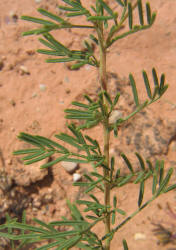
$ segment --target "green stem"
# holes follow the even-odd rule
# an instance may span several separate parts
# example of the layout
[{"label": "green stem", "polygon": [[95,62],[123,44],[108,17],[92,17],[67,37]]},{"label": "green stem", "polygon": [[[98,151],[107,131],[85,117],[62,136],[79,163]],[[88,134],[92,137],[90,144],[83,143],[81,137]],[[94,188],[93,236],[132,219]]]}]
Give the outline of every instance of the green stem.
[{"label": "green stem", "polygon": [[[107,168],[103,168],[104,174],[104,189],[105,187],[104,196],[104,203],[107,208],[107,216],[106,216],[104,221],[105,227],[105,234],[109,234],[111,230],[110,224],[110,217],[111,219],[110,210],[110,183],[105,180],[109,180],[110,176],[109,171],[109,151],[110,133],[108,128],[109,126],[109,120],[108,116],[104,118],[103,126],[104,142],[104,153],[105,159],[104,163]],[[107,91],[107,83],[106,62],[106,51],[104,35],[103,30],[103,24],[99,22],[97,29],[99,43],[100,57],[99,75],[99,79],[102,91]],[[107,238],[105,242],[105,250],[110,250],[110,242],[108,238]],[[106,111],[108,107],[108,104],[105,98],[104,99],[104,107]]]}]

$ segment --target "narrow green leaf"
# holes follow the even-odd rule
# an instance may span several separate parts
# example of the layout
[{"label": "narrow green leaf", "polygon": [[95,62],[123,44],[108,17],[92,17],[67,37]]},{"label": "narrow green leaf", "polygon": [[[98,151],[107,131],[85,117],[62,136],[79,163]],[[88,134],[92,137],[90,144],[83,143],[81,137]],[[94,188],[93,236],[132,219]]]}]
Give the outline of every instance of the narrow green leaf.
[{"label": "narrow green leaf", "polygon": [[152,100],[154,100],[157,95],[159,91],[159,88],[156,86],[153,93]]},{"label": "narrow green leaf", "polygon": [[112,180],[113,175],[114,171],[115,159],[114,157],[113,157],[111,157],[111,164],[110,177],[111,182]]},{"label": "narrow green leaf", "polygon": [[77,139],[73,137],[64,133],[62,133],[58,135],[55,135],[55,137],[67,143],[80,150],[84,150],[84,149],[80,144],[79,146],[79,142],[76,140]]},{"label": "narrow green leaf", "polygon": [[56,56],[63,56],[65,55],[61,52],[48,50],[42,49],[38,49],[37,52],[41,54],[51,55]]},{"label": "narrow green leaf", "polygon": [[86,19],[89,21],[103,21],[110,20],[114,18],[113,16],[90,16]]},{"label": "narrow green leaf", "polygon": [[123,7],[124,7],[124,2],[123,4],[122,0],[115,0],[117,3]]},{"label": "narrow green leaf", "polygon": [[88,12],[87,10],[83,10],[81,11],[80,11],[69,13],[66,14],[67,17],[75,17],[83,15],[87,16],[85,15],[89,13]]},{"label": "narrow green leaf", "polygon": [[69,57],[63,57],[65,58],[53,59],[47,59],[46,62],[49,63],[58,63],[67,62],[74,61],[74,59]]},{"label": "narrow green leaf", "polygon": [[81,4],[80,0],[62,0],[62,1],[71,6],[75,8],[82,9],[84,9]]},{"label": "narrow green leaf", "polygon": [[144,184],[143,180],[140,184],[140,188],[138,202],[138,207],[142,207],[141,206],[143,200],[144,192]]},{"label": "narrow green leaf", "polygon": [[134,182],[134,184],[136,184],[143,181],[145,174],[145,172],[141,171],[143,172],[139,172],[137,177]]},{"label": "narrow green leaf", "polygon": [[72,214],[73,219],[80,220],[84,220],[84,219],[81,213],[75,204],[70,204],[72,203],[68,200],[67,199],[67,204]]},{"label": "narrow green leaf", "polygon": [[149,82],[148,77],[146,71],[143,71],[143,77],[145,85],[147,92],[149,98],[152,99],[152,96]]},{"label": "narrow green leaf", "polygon": [[97,219],[97,217],[89,215],[86,215],[86,218],[90,219],[94,221],[98,220]]},{"label": "narrow green leaf", "polygon": [[66,47],[55,39],[54,38],[51,34],[47,33],[48,34],[44,34],[45,39],[49,41],[49,42],[55,46],[56,50],[61,51],[62,51],[66,54],[64,55],[71,55],[71,51]]},{"label": "narrow green leaf", "polygon": [[147,159],[146,162],[148,166],[148,167],[153,174],[153,167],[151,161]]},{"label": "narrow green leaf", "polygon": [[35,136],[25,133],[21,132],[18,137],[19,139],[35,146],[42,148],[44,148],[42,144],[37,140]]},{"label": "narrow green leaf", "polygon": [[62,225],[69,226],[81,225],[88,226],[89,224],[89,223],[83,220],[65,220],[63,221],[54,221],[50,223],[50,225],[55,226],[64,226]]},{"label": "narrow green leaf", "polygon": [[152,190],[152,194],[154,195],[156,191],[156,187],[158,182],[157,180],[157,176],[155,172],[153,175],[153,179]]},{"label": "narrow green leaf", "polygon": [[160,78],[160,82],[159,91],[161,91],[163,89],[165,81],[165,74],[162,74]]},{"label": "narrow green leaf", "polygon": [[151,20],[151,24],[150,24],[151,26],[154,22],[156,18],[156,13],[155,11],[152,15]]},{"label": "narrow green leaf", "polygon": [[89,35],[90,39],[92,39],[92,41],[94,41],[98,46],[98,39],[92,34]]},{"label": "narrow green leaf", "polygon": [[84,110],[70,109],[65,109],[64,111],[65,113],[74,114],[80,114],[78,115],[82,114],[81,115],[91,116],[93,112],[88,110]]},{"label": "narrow green leaf", "polygon": [[21,19],[24,20],[29,21],[40,24],[47,25],[55,25],[53,22],[38,18],[27,16],[21,16]]},{"label": "narrow green leaf", "polygon": [[92,194],[89,194],[89,195],[96,203],[100,203],[98,199]]},{"label": "narrow green leaf", "polygon": [[[47,230],[40,227],[32,226],[25,224],[24,224],[17,222],[12,222],[7,223],[8,228],[12,228],[17,229],[29,231],[39,233],[46,235],[50,234],[50,231]],[[37,238],[39,235],[37,236],[36,234]],[[33,235],[35,236],[34,233]]]},{"label": "narrow green leaf", "polygon": [[128,159],[126,155],[123,153],[121,153],[121,156],[125,162],[127,166],[131,173],[134,173],[134,171],[131,163]]},{"label": "narrow green leaf", "polygon": [[159,185],[162,183],[164,175],[164,163],[163,159],[160,163],[160,167],[159,180]]},{"label": "narrow green leaf", "polygon": [[166,189],[165,189],[164,193],[166,193],[172,190],[176,189],[176,184],[174,184],[170,186]]},{"label": "narrow green leaf", "polygon": [[168,171],[166,176],[160,185],[158,190],[157,191],[157,196],[161,194],[167,186],[173,172],[173,168],[170,168],[169,171]]},{"label": "narrow green leaf", "polygon": [[119,178],[120,174],[120,170],[119,168],[116,172],[115,176],[115,180]]},{"label": "narrow green leaf", "polygon": [[37,139],[40,138],[40,140],[45,141],[45,144],[46,142],[48,146],[51,145],[49,146],[53,146],[59,149],[64,153],[68,153],[69,152],[68,149],[61,145],[52,140],[48,139],[48,138],[36,136]]},{"label": "narrow green leaf", "polygon": [[73,183],[73,187],[74,186],[86,187],[90,185],[90,183],[86,182],[77,182]]},{"label": "narrow green leaf", "polygon": [[114,15],[113,11],[103,0],[99,0],[100,3],[110,16],[113,16]]},{"label": "narrow green leaf", "polygon": [[104,90],[104,95],[106,99],[110,105],[113,105],[110,95],[105,91]]},{"label": "narrow green leaf", "polygon": [[58,250],[62,250],[71,248],[72,247],[78,242],[79,242],[79,240],[83,237],[79,235],[78,235],[76,236],[75,236],[69,239],[70,240],[65,240],[65,241],[59,248],[58,246]]},{"label": "narrow green leaf", "polygon": [[55,230],[51,224],[47,224],[44,222],[36,218],[35,218],[32,220],[41,226],[47,229],[52,232],[57,233],[58,231],[56,229]]},{"label": "narrow green leaf", "polygon": [[120,93],[118,92],[115,97],[113,103],[114,108],[117,103],[119,99],[120,95]]},{"label": "narrow green leaf", "polygon": [[102,182],[102,178],[99,179],[91,184],[89,187],[89,188],[86,189],[85,192],[86,193],[90,192],[92,190],[96,187],[98,183]]},{"label": "narrow green leaf", "polygon": [[79,11],[79,8],[73,8],[59,5],[58,8],[65,11],[69,11],[72,12],[70,11],[76,12],[74,11]]},{"label": "narrow green leaf", "polygon": [[124,185],[130,181],[130,180],[133,176],[133,174],[131,174],[129,175],[124,178],[123,179],[122,181],[118,183],[118,187],[120,187]]},{"label": "narrow green leaf", "polygon": [[117,204],[117,197],[115,195],[113,198],[113,207],[116,208]]},{"label": "narrow green leaf", "polygon": [[70,154],[65,154],[65,155],[58,158],[52,161],[49,161],[49,162],[42,165],[41,166],[40,168],[42,169],[47,168],[56,164],[62,161],[65,161],[69,155]]},{"label": "narrow green leaf", "polygon": [[84,160],[76,158],[67,158],[63,161],[69,162],[82,163],[89,163],[89,160]]},{"label": "narrow green leaf", "polygon": [[114,133],[114,135],[117,139],[118,135],[118,129],[116,125],[114,125],[114,131],[113,129]]},{"label": "narrow green leaf", "polygon": [[112,213],[111,222],[113,226],[115,223],[116,215],[114,210]]},{"label": "narrow green leaf", "polygon": [[148,1],[146,4],[147,20],[148,24],[150,25],[152,23],[152,19],[151,12],[150,4]]},{"label": "narrow green leaf", "polygon": [[140,155],[140,154],[136,152],[135,154],[137,157],[139,161],[141,169],[144,171],[145,171],[145,164],[143,159]]},{"label": "narrow green leaf", "polygon": [[133,92],[134,99],[136,106],[139,106],[139,102],[138,95],[136,87],[136,84],[132,74],[130,74],[129,77],[132,88],[132,92]]},{"label": "narrow green leaf", "polygon": [[52,156],[54,152],[49,152],[47,153],[46,153],[41,156],[31,160],[24,162],[25,165],[28,165],[42,160],[48,158]]},{"label": "narrow green leaf", "polygon": [[131,2],[128,2],[128,17],[129,25],[130,31],[133,27],[133,18],[132,7]]},{"label": "narrow green leaf", "polygon": [[[43,150],[40,150],[37,152],[33,154],[30,154],[22,158],[22,161],[29,160],[33,159],[39,156],[44,154],[46,151],[42,149]],[[53,151],[53,153],[54,153],[54,152]]]},{"label": "narrow green leaf", "polygon": [[64,241],[65,243],[65,239],[60,239],[56,241],[43,246],[36,249],[37,250],[47,250],[52,248],[53,247],[61,245]]},{"label": "narrow green leaf", "polygon": [[160,90],[159,91],[160,97],[165,93],[168,88],[168,85],[166,85]]},{"label": "narrow green leaf", "polygon": [[37,148],[33,148],[29,149],[19,150],[13,152],[14,155],[28,154],[33,153],[37,153],[41,151],[41,149]]},{"label": "narrow green leaf", "polygon": [[[47,47],[48,47],[54,51],[55,51],[55,46],[54,46],[46,40],[45,40],[41,38],[37,39],[44,45]],[[66,54],[61,52],[59,53],[62,53],[64,55]]]},{"label": "narrow green leaf", "polygon": [[43,15],[48,17],[55,21],[60,22],[58,23],[62,23],[67,22],[65,20],[58,16],[53,14],[53,13],[47,11],[41,8],[38,8],[38,12]]},{"label": "narrow green leaf", "polygon": [[87,95],[84,95],[85,99],[90,103],[92,103],[90,104],[94,103],[92,99]]},{"label": "narrow green leaf", "polygon": [[89,107],[89,105],[82,103],[74,101],[73,100],[72,105],[84,108],[88,109]]},{"label": "narrow green leaf", "polygon": [[152,72],[154,83],[154,85],[159,88],[159,84],[158,77],[156,71],[155,67],[154,69],[153,67]]},{"label": "narrow green leaf", "polygon": [[90,173],[93,177],[94,176],[98,178],[103,178],[105,177],[100,174],[96,172],[92,172]]},{"label": "narrow green leaf", "polygon": [[123,246],[124,250],[129,250],[127,243],[125,239],[123,239]]},{"label": "narrow green leaf", "polygon": [[118,208],[116,208],[116,211],[120,214],[125,216],[126,214],[127,213],[123,210]]},{"label": "narrow green leaf", "polygon": [[143,12],[142,4],[141,0],[138,0],[137,5],[138,3],[138,7],[139,17],[140,23],[143,27],[144,23]]}]

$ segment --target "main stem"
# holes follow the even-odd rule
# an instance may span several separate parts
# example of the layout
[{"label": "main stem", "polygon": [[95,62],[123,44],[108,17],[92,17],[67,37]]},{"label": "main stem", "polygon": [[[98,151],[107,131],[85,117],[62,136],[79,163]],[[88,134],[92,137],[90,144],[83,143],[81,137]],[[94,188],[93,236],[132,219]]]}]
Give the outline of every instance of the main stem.
[{"label": "main stem", "polygon": [[[111,233],[110,232],[111,228],[110,227],[110,207],[110,184],[105,180],[109,179],[109,147],[110,135],[108,127],[109,127],[109,119],[110,118],[106,117],[103,123],[104,144],[104,154],[105,158],[104,165],[108,168],[103,168],[104,174],[104,185],[105,189],[104,194],[104,205],[109,208],[107,208],[107,217],[106,217],[104,222],[105,226],[105,234]],[[99,78],[102,92],[103,91],[107,91],[107,81],[106,62],[106,47],[104,43],[103,25],[102,22],[99,26],[97,31],[99,40],[100,59]],[[109,239],[106,239],[105,244],[105,250],[110,250],[110,243]],[[105,98],[104,99],[104,108],[106,109],[108,108],[108,104]]]}]

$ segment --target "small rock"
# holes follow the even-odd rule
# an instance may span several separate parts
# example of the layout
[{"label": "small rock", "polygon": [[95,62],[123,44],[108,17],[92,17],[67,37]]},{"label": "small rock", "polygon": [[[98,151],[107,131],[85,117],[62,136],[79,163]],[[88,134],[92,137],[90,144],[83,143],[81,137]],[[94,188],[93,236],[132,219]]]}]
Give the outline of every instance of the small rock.
[{"label": "small rock", "polygon": [[35,91],[32,95],[32,99],[33,98],[37,97],[37,93]]},{"label": "small rock", "polygon": [[81,180],[82,176],[80,174],[76,173],[74,173],[73,176],[73,182],[77,182],[77,181]]},{"label": "small rock", "polygon": [[59,100],[60,105],[61,104],[64,104],[64,101],[63,100]]},{"label": "small rock", "polygon": [[21,65],[19,69],[20,75],[25,75],[25,74],[29,75],[30,73],[27,67],[23,65]]},{"label": "small rock", "polygon": [[12,163],[12,158],[11,160],[10,158],[5,161],[6,164],[4,165],[11,165]]},{"label": "small rock", "polygon": [[122,112],[117,110],[116,110],[112,111],[112,112],[109,118],[110,125],[111,124],[115,123],[118,119],[122,118]]},{"label": "small rock", "polygon": [[45,91],[46,89],[46,85],[44,84],[40,84],[39,87],[41,91]]},{"label": "small rock", "polygon": [[134,235],[134,239],[137,240],[145,240],[146,239],[146,235],[142,233],[137,233]]},{"label": "small rock", "polygon": [[75,172],[78,167],[79,167],[77,163],[72,162],[68,162],[62,161],[61,164],[64,169],[69,173],[71,174]]},{"label": "small rock", "polygon": [[27,55],[31,55],[30,56],[35,54],[35,50],[34,50],[28,49],[30,50],[26,50]]},{"label": "small rock", "polygon": [[12,106],[16,106],[16,102],[12,99],[11,98],[10,103]]},{"label": "small rock", "polygon": [[37,4],[43,1],[41,0],[35,0],[35,1]]},{"label": "small rock", "polygon": [[9,14],[9,15],[14,23],[16,23],[18,20],[18,15],[13,11],[12,10]]}]

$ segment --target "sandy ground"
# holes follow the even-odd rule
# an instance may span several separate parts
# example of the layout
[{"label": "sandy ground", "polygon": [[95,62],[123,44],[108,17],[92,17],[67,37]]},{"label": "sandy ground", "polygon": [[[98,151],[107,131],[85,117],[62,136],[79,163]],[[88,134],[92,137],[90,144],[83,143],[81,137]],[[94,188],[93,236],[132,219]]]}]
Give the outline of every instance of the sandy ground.
[{"label": "sandy ground", "polygon": [[[38,16],[36,9],[40,7],[56,11],[57,3],[62,1],[48,0],[43,0],[38,3],[33,0],[0,0],[0,151],[1,155],[0,168],[1,172],[6,174],[6,182],[0,181],[10,186],[2,189],[6,192],[1,194],[0,206],[1,222],[3,222],[5,212],[8,211],[18,216],[24,208],[26,208],[28,221],[34,216],[47,221],[55,220],[69,214],[65,201],[66,197],[74,200],[79,196],[83,196],[82,191],[72,187],[73,179],[59,164],[44,173],[34,171],[39,165],[24,167],[18,159],[12,156],[12,151],[27,146],[17,140],[17,136],[21,131],[51,137],[61,131],[66,131],[66,122],[64,118],[64,109],[70,106],[71,101],[75,99],[79,100],[86,91],[94,91],[94,86],[97,81],[97,73],[94,68],[86,66],[77,71],[70,71],[65,64],[45,64],[45,56],[36,53],[36,49],[42,47],[35,37],[22,37],[21,33],[35,26],[18,18],[22,15]],[[176,104],[175,97],[176,93],[175,86],[176,56],[176,0],[156,0],[150,2],[153,9],[157,10],[157,20],[151,29],[130,36],[113,45],[108,54],[107,64],[108,72],[114,72],[119,79],[127,79],[130,72],[134,74],[142,99],[144,95],[144,89],[141,72],[144,68],[150,75],[153,65],[160,73],[165,72],[169,85],[169,89],[162,99],[148,109],[154,123],[158,119],[162,119],[163,124],[167,124],[167,129],[162,131],[167,141],[167,148],[161,153],[156,153],[158,159],[166,159],[166,167],[173,165],[175,172],[176,163],[175,157],[176,147],[176,123],[175,112]],[[121,240],[126,237],[130,250],[143,250],[175,249],[172,244],[163,246],[157,244],[157,240],[152,231],[154,227],[151,223],[166,223],[166,227],[176,231],[176,222],[166,213],[167,201],[171,206],[174,212],[176,199],[175,190],[162,196],[145,209],[124,227],[115,237],[112,244],[112,250],[123,250]],[[112,192],[117,195],[119,207],[131,213],[137,208],[138,186],[130,183],[118,193],[116,189]],[[69,32],[61,31],[56,33],[56,37],[65,44],[73,48],[83,48],[82,41],[88,37],[87,32],[80,30]],[[151,197],[151,179],[147,182],[145,199]],[[98,128],[90,132],[102,142],[100,129]],[[115,154],[116,143],[114,139],[111,144],[111,153]],[[80,166],[79,173],[84,173],[84,166]],[[135,145],[132,144],[130,150],[136,150]],[[168,120],[172,125],[169,130]],[[3,208],[5,202],[7,203],[7,207]],[[135,239],[136,235],[139,235],[139,239]],[[175,182],[175,173],[172,182]],[[100,227],[95,230],[101,231]],[[15,207],[11,205],[18,203]]]}]

